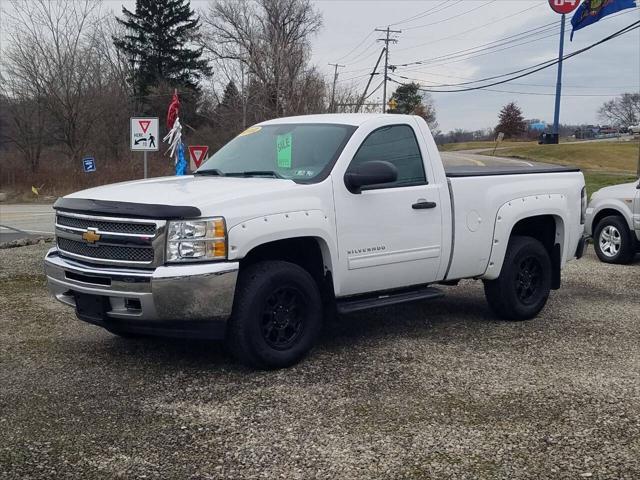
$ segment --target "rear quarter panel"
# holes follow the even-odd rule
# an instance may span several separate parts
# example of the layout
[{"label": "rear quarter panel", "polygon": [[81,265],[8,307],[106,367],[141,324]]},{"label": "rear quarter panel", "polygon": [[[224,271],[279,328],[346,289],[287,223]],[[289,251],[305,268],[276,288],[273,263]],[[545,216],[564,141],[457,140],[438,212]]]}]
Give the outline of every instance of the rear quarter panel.
[{"label": "rear quarter panel", "polygon": [[542,215],[552,215],[556,221],[556,242],[561,248],[561,265],[572,258],[584,228],[580,223],[581,195],[584,179],[581,172],[525,174],[450,178],[454,204],[454,243],[453,258],[446,279],[477,277],[492,279],[499,275],[512,229],[517,222],[525,218]]}]

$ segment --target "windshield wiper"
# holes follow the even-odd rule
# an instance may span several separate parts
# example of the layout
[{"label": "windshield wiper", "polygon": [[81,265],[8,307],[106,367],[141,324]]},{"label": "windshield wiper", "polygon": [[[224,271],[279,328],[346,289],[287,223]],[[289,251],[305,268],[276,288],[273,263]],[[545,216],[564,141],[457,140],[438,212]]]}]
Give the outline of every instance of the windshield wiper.
[{"label": "windshield wiper", "polygon": [[208,170],[203,170],[194,172],[194,175],[208,175],[221,176],[225,176],[225,173],[218,169],[206,169]]},{"label": "windshield wiper", "polygon": [[283,179],[284,177],[278,173],[274,171],[262,170],[257,170],[253,171],[234,172],[226,173],[226,176],[243,176],[247,177],[254,176],[270,176],[274,178]]}]

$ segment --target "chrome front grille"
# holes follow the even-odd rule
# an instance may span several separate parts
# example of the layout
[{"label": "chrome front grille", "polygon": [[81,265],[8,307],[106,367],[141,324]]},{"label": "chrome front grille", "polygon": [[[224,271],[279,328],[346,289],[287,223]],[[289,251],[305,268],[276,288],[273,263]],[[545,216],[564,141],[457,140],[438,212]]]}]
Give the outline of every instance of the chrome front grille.
[{"label": "chrome front grille", "polygon": [[71,217],[58,214],[55,221],[61,226],[76,228],[84,231],[89,228],[93,228],[103,232],[120,233],[142,235],[155,235],[156,225],[147,223],[128,223],[109,221],[102,221],[76,217]]},{"label": "chrome front grille", "polygon": [[150,263],[153,261],[154,255],[152,246],[146,247],[135,247],[115,245],[91,245],[85,242],[73,240],[66,238],[58,238],[57,243],[59,250],[89,258],[104,259],[110,259],[120,261],[126,261]]},{"label": "chrome front grille", "polygon": [[96,264],[143,267],[154,267],[164,264],[165,233],[166,220],[133,219],[88,215],[62,211],[58,211],[56,215],[56,238],[58,249],[61,255]]}]

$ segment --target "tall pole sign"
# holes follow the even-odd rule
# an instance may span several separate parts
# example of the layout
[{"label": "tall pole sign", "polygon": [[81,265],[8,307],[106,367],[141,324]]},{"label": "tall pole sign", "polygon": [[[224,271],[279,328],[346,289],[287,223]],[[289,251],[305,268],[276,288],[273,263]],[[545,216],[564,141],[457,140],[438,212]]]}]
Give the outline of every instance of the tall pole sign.
[{"label": "tall pole sign", "polygon": [[561,94],[563,58],[565,27],[566,14],[570,13],[579,6],[580,0],[548,0],[549,4],[553,11],[561,15],[561,25],[559,47],[559,51],[557,77],[555,103],[552,143],[557,144],[559,143],[559,121]]}]

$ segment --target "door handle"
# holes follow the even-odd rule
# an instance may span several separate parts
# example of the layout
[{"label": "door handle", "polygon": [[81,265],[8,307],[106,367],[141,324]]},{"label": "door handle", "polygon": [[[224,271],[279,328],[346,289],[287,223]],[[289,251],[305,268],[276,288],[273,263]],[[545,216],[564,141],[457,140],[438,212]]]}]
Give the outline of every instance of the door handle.
[{"label": "door handle", "polygon": [[425,201],[417,201],[419,202],[413,204],[412,207],[414,209],[430,209],[435,208],[437,204],[435,202]]}]

